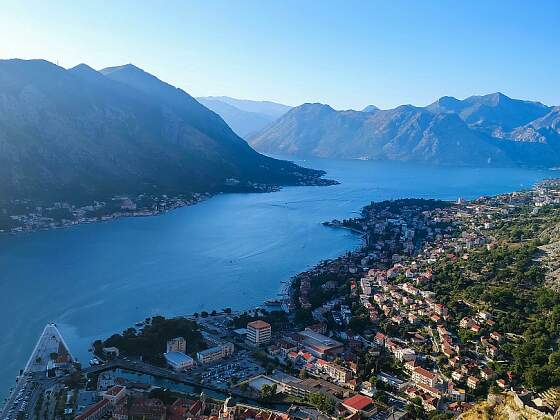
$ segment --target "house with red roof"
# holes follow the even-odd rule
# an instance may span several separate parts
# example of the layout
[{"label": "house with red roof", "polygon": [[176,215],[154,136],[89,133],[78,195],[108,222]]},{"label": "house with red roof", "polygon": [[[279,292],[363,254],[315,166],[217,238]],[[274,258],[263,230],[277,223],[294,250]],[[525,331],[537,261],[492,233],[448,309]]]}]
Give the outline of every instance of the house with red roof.
[{"label": "house with red roof", "polygon": [[412,380],[417,383],[422,383],[427,385],[431,387],[435,387],[438,381],[437,379],[437,375],[421,367],[416,367],[412,373]]},{"label": "house with red roof", "polygon": [[371,398],[360,394],[354,396],[349,398],[341,402],[343,406],[352,413],[362,413],[367,416],[371,416],[377,411],[375,407]]}]

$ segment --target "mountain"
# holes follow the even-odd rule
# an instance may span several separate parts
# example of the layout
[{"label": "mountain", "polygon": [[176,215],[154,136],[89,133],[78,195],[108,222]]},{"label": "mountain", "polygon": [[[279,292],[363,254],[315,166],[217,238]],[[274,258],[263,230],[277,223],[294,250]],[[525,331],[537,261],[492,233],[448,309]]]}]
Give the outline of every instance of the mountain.
[{"label": "mountain", "polygon": [[497,93],[481,96],[472,96],[462,101],[452,97],[444,97],[425,108],[433,113],[452,113],[456,114],[472,128],[479,130],[497,137],[503,136],[503,133],[510,131],[517,127],[524,125],[547,114],[550,109],[546,106],[539,102],[535,102],[513,99],[499,92]]},{"label": "mountain", "polygon": [[[233,98],[225,96],[210,96],[205,99],[213,99],[228,104],[244,111],[266,115],[275,119],[279,118],[293,107],[269,101],[257,101]],[[200,100],[205,98],[196,98]]]},{"label": "mountain", "polygon": [[257,101],[243,100],[222,96],[217,97],[202,97],[196,98],[199,102],[222,117],[231,128],[240,136],[245,138],[261,130],[292,108],[288,106],[267,101]]},{"label": "mountain", "polygon": [[[305,104],[293,109],[261,132],[249,138],[249,143],[261,152],[305,156],[358,159],[382,159],[424,162],[451,165],[549,166],[560,164],[560,140],[558,136],[558,109],[548,107],[540,103],[512,99],[499,93],[485,96],[475,96],[462,100],[446,96],[426,107],[415,107],[407,104],[387,111],[368,106],[364,111],[337,111],[324,104]],[[540,140],[529,143],[530,133]]]},{"label": "mountain", "polygon": [[459,163],[468,159],[478,164],[485,164],[490,160],[504,163],[508,160],[499,149],[470,130],[462,120],[453,114],[434,114],[424,109],[411,106],[403,106],[390,110],[378,110],[369,112],[349,111],[336,111],[327,105],[317,104],[305,104],[292,110],[265,131],[250,139],[250,143],[258,150],[268,153],[279,153],[306,156],[371,159],[410,160],[437,163]]},{"label": "mountain", "polygon": [[216,192],[230,189],[232,182],[240,189],[251,190],[256,184],[274,186],[312,182],[321,176],[321,172],[301,168],[291,163],[270,158],[257,153],[242,139],[235,134],[219,116],[206,108],[185,92],[166,83],[132,65],[108,68],[98,72],[84,64],[68,70],[43,60],[16,60],[0,60],[0,196],[3,202],[24,199],[39,203],[49,203],[60,200],[73,201],[107,198],[119,194],[179,194],[197,192]]},{"label": "mountain", "polygon": [[363,112],[373,112],[379,110],[379,108],[377,106],[373,105],[369,105],[365,107],[364,107],[362,111]]},{"label": "mountain", "polygon": [[508,133],[507,137],[512,140],[527,142],[535,142],[554,145],[560,145],[560,107],[554,107],[546,115],[531,122],[523,126],[517,128]]}]

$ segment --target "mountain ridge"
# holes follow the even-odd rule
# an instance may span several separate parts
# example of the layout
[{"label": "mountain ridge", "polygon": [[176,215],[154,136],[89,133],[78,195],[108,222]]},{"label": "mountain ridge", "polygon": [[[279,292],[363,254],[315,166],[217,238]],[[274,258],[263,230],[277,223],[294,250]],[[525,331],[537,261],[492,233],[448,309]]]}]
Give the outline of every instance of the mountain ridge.
[{"label": "mountain ridge", "polygon": [[202,104],[222,117],[233,130],[242,138],[247,138],[263,129],[291,109],[291,107],[273,102],[269,101],[260,101],[242,100],[225,96],[211,96],[207,97],[197,97],[196,99]]},{"label": "mountain ridge", "polygon": [[317,181],[323,172],[302,168],[292,163],[278,160],[257,153],[242,139],[235,134],[219,116],[206,108],[185,92],[132,65],[118,66],[98,72],[84,63],[68,70],[44,60],[15,60],[0,60],[0,187],[1,201],[26,200],[41,203],[72,199],[81,200],[106,199],[116,194],[217,192],[232,189],[226,186],[234,181],[238,189],[252,190],[257,185],[270,186],[295,185]]},{"label": "mountain ridge", "polygon": [[[426,107],[402,105],[392,109],[383,110],[366,107],[363,111],[337,111],[324,104],[304,104],[293,109],[261,132],[249,138],[249,143],[263,153],[355,159],[381,159],[428,162],[437,164],[477,166],[481,165],[545,167],[560,164],[560,144],[557,109],[537,102],[512,99],[499,92],[490,95],[474,96],[461,100],[446,95]],[[529,145],[529,138],[535,138]]]}]

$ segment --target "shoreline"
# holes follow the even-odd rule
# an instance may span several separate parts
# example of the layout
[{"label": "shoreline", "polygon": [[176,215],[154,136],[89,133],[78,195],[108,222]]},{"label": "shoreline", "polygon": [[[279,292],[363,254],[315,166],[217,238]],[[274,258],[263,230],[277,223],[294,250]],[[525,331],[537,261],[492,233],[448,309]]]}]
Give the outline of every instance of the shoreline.
[{"label": "shoreline", "polygon": [[[159,200],[163,201],[163,208],[136,208],[135,200],[143,198],[144,194],[140,194],[132,199],[127,196],[115,196],[106,202],[93,201],[94,204],[81,207],[76,207],[67,203],[55,203],[53,208],[57,210],[64,209],[78,213],[71,219],[63,219],[57,223],[53,219],[45,221],[43,216],[31,213],[7,216],[14,220],[24,220],[29,224],[9,229],[0,229],[0,237],[7,235],[16,235],[70,228],[74,226],[110,222],[129,217],[149,217],[162,215],[178,209],[195,205],[222,194],[259,193],[271,193],[280,191],[284,187],[326,186],[339,185],[338,181],[327,179],[321,177],[310,182],[302,181],[297,184],[291,185],[253,185],[250,189],[228,190],[214,192],[194,193],[188,198],[182,195],[169,197],[165,194],[151,197],[150,205],[158,205]],[[86,208],[89,212],[94,207],[102,204],[101,209],[108,202],[119,200],[124,203],[119,210],[96,216],[87,217],[82,214]],[[36,225],[37,220],[44,224]],[[7,206],[0,209],[6,211]],[[41,210],[42,207],[35,207]]]},{"label": "shoreline", "polygon": [[181,205],[173,206],[159,210],[148,210],[130,213],[122,213],[118,212],[105,215],[95,219],[88,219],[76,221],[70,221],[66,224],[53,226],[33,228],[34,229],[15,231],[0,231],[0,237],[5,236],[19,236],[19,235],[66,229],[82,225],[87,225],[107,223],[116,221],[121,219],[132,218],[138,218],[158,216],[171,212],[175,210],[199,204],[222,193],[204,193],[193,202],[187,202]]}]

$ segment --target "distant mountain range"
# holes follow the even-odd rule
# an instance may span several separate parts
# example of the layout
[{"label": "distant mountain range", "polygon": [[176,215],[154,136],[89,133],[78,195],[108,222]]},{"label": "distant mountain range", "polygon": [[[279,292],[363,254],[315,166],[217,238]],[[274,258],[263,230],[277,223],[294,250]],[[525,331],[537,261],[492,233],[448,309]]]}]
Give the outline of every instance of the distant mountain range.
[{"label": "distant mountain range", "polygon": [[231,128],[241,137],[246,138],[260,131],[283,115],[291,109],[291,107],[284,105],[268,101],[256,101],[236,99],[225,96],[198,97],[197,99],[200,103],[220,115]]},{"label": "distant mountain range", "polygon": [[425,162],[437,164],[460,165],[485,165],[545,167],[560,166],[560,107],[552,107],[535,102],[512,99],[501,93],[482,96],[473,96],[461,101],[452,97],[444,97],[425,107],[406,105],[387,110],[381,110],[371,105],[361,111],[337,111],[325,104],[305,104],[293,109],[257,134],[250,137],[249,142],[255,149],[264,153],[290,155],[301,157],[310,156],[359,159],[382,159]]},{"label": "distant mountain range", "polygon": [[110,197],[115,194],[172,194],[230,190],[233,184],[239,189],[250,190],[257,185],[290,185],[313,182],[322,175],[322,171],[308,170],[291,163],[266,157],[254,151],[244,140],[237,136],[219,116],[202,105],[187,93],[130,64],[96,71],[84,64],[67,70],[45,60],[0,60],[0,201],[27,200],[47,203],[56,200],[87,200]]}]

